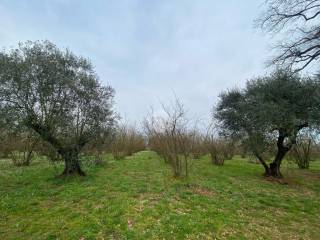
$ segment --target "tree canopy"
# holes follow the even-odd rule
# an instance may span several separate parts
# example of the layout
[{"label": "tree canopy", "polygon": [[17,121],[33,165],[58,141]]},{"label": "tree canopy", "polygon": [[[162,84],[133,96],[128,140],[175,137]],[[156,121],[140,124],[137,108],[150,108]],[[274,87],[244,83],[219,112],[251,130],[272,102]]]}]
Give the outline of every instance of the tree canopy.
[{"label": "tree canopy", "polygon": [[24,126],[36,132],[44,140],[50,143],[65,160],[65,167],[64,174],[70,174],[75,173],[84,174],[80,167],[78,160],[78,155],[82,148],[91,140],[109,131],[112,127],[116,116],[112,110],[114,91],[110,86],[105,87],[101,85],[90,61],[82,57],[78,57],[68,50],[64,51],[59,50],[55,45],[47,41],[39,42],[30,42],[20,43],[18,48],[0,52],[0,99],[1,111],[7,122],[12,126],[20,127]]},{"label": "tree canopy", "polygon": [[303,78],[296,74],[286,71],[279,70],[269,76],[258,78],[248,81],[246,86],[243,90],[236,89],[225,92],[220,95],[219,103],[217,104],[214,115],[220,124],[223,134],[244,138],[251,139],[251,149],[258,157],[261,150],[261,146],[257,147],[258,143],[265,144],[266,140],[276,138],[278,151],[273,162],[268,167],[263,159],[259,159],[265,167],[267,175],[281,176],[280,169],[281,162],[286,153],[290,150],[291,146],[295,144],[297,135],[300,130],[307,127],[320,127],[320,83],[317,79]]}]

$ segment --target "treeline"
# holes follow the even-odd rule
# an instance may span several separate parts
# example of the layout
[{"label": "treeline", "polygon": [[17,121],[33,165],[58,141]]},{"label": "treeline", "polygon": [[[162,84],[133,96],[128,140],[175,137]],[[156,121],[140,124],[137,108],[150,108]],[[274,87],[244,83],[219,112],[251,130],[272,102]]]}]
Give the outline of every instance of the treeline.
[{"label": "treeline", "polygon": [[[187,177],[192,167],[193,163],[202,157],[209,156],[213,165],[222,166],[226,160],[231,160],[236,154],[238,157],[245,158],[254,163],[258,163],[263,159],[267,162],[272,162],[272,158],[277,154],[276,134],[265,139],[259,139],[257,135],[253,139],[248,136],[225,136],[217,124],[209,124],[209,126],[199,128],[199,121],[193,122],[189,120],[187,115],[186,110],[180,100],[176,99],[173,103],[167,106],[162,105],[162,114],[156,115],[151,111],[145,119],[143,123],[142,128],[137,126],[119,122],[113,126],[112,132],[102,138],[96,138],[87,144],[82,150],[79,156],[79,161],[96,165],[100,165],[104,163],[107,155],[116,160],[120,160],[135,153],[145,150],[150,150],[155,151],[172,169],[173,177]],[[52,163],[63,162],[63,158],[56,149],[34,132],[26,129],[18,131],[6,128],[2,128],[1,135],[0,154],[0,158],[11,159],[14,166],[28,166],[32,163],[33,159],[39,156],[44,156]],[[287,156],[287,159],[302,169],[308,169],[311,161],[320,160],[319,136],[317,132],[306,129],[297,135],[296,142]]]},{"label": "treeline", "polygon": [[[113,128],[113,133],[105,138],[90,142],[84,147],[79,155],[79,159],[98,165],[104,163],[107,154],[116,160],[119,160],[138,152],[146,150],[146,137],[134,126],[119,124]],[[43,156],[47,158],[50,162],[63,162],[63,157],[50,144],[34,133],[30,131],[22,132],[12,132],[8,129],[2,129],[1,133],[0,152],[0,159],[11,159],[14,166],[29,166],[36,157]]]}]

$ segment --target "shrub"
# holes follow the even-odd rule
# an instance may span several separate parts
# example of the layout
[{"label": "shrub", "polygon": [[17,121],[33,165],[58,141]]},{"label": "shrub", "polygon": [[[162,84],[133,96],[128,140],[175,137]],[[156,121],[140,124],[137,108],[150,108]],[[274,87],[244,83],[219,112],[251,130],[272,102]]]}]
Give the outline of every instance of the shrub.
[{"label": "shrub", "polygon": [[110,147],[110,150],[115,159],[119,160],[125,158],[126,156],[130,156],[135,153],[146,149],[146,145],[144,136],[137,130],[135,126],[130,126],[126,124],[120,124],[117,129],[112,143]]},{"label": "shrub", "polygon": [[301,134],[297,137],[297,141],[296,143],[291,150],[288,155],[288,159],[296,163],[299,168],[302,169],[308,169],[309,167],[310,162],[315,156],[314,157],[315,149],[315,143],[311,134],[306,132],[302,134]]},{"label": "shrub", "polygon": [[7,136],[6,141],[6,151],[8,152],[8,156],[12,161],[14,166],[29,166],[31,163],[34,156],[36,146],[38,143],[38,139],[29,133],[24,133],[20,134],[12,134]]},{"label": "shrub", "polygon": [[172,167],[174,177],[188,176],[192,158],[196,156],[197,158],[201,153],[198,144],[199,140],[196,128],[190,127],[190,123],[186,117],[186,113],[182,104],[177,100],[169,107],[162,105],[163,116],[155,116],[153,112],[147,118],[144,124],[146,133],[148,137],[148,147],[159,154],[164,160],[167,163]]},{"label": "shrub", "polygon": [[210,154],[211,160],[214,165],[216,165],[220,166],[224,165],[224,161],[232,159],[234,154],[235,148],[235,142],[229,139],[218,137],[218,135],[214,126],[210,125],[207,130],[207,132],[206,136],[204,140],[204,144],[208,153]]},{"label": "shrub", "polygon": [[207,149],[210,155],[212,163],[215,165],[221,166],[224,165],[224,161],[232,159],[233,155],[233,151],[232,144],[228,141],[224,139],[222,139],[210,137],[211,138],[207,138],[205,142],[206,144]]}]

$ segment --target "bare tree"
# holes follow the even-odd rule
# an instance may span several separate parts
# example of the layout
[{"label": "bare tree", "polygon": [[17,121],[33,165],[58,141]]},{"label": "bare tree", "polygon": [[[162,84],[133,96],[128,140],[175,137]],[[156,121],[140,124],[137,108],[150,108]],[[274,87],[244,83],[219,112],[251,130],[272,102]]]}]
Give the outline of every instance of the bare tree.
[{"label": "bare tree", "polygon": [[162,104],[163,116],[155,116],[153,112],[147,117],[144,123],[145,129],[148,139],[149,147],[163,157],[168,164],[172,167],[174,176],[179,177],[183,175],[188,176],[192,158],[197,139],[197,133],[196,128],[190,126],[190,122],[186,117],[186,112],[181,102],[175,98],[175,102],[169,107]]},{"label": "bare tree", "polygon": [[279,50],[279,54],[273,58],[272,63],[293,69],[299,71],[305,68],[313,62],[319,60],[320,54],[320,0],[266,0],[266,8],[257,21],[257,26],[267,32],[280,33],[287,38],[274,46]]},{"label": "bare tree", "polygon": [[309,167],[310,161],[315,159],[314,153],[316,150],[316,140],[319,136],[315,131],[311,129],[307,129],[307,130],[302,132],[297,138],[297,141],[291,152],[290,152],[288,157],[289,159],[294,161],[300,169],[308,169]]}]

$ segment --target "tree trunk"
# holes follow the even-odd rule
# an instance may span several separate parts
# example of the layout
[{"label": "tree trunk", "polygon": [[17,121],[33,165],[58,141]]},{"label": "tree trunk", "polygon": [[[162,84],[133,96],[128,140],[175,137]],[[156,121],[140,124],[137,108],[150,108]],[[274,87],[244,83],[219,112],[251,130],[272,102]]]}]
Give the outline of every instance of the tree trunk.
[{"label": "tree trunk", "polygon": [[188,177],[188,160],[187,156],[184,156],[185,162],[185,176]]},{"label": "tree trunk", "polygon": [[259,161],[263,166],[265,170],[264,176],[269,176],[271,175],[271,171],[269,167],[266,162],[265,162],[263,158],[258,152],[254,151],[253,153]]},{"label": "tree trunk", "polygon": [[270,172],[271,176],[279,178],[283,177],[280,171],[280,168],[282,160],[287,152],[288,152],[288,149],[286,148],[279,148],[278,151],[274,161],[271,163],[270,164]]},{"label": "tree trunk", "polygon": [[64,159],[65,163],[65,168],[62,174],[63,175],[68,175],[77,174],[81,176],[85,176],[85,174],[81,169],[79,162],[79,153],[81,148],[85,145],[86,141],[85,141],[80,137],[81,141],[79,141],[75,147],[67,147],[69,148],[64,147],[62,143],[54,136],[52,135],[49,127],[45,125],[42,125],[36,122],[35,123],[33,117],[26,119],[26,126],[33,129],[34,130],[39,134],[44,141],[46,141],[52,145],[62,157]]},{"label": "tree trunk", "polygon": [[290,149],[290,146],[284,146],[284,142],[285,138],[284,134],[282,134],[280,133],[278,138],[277,145],[278,150],[275,158],[273,162],[271,163],[270,164],[270,175],[277,178],[282,178],[282,175],[280,171],[280,168],[282,160],[286,154]]},{"label": "tree trunk", "polygon": [[31,151],[28,151],[26,156],[23,158],[25,159],[24,164],[25,166],[29,166],[31,163],[31,161],[33,157],[33,150],[29,150]]},{"label": "tree trunk", "polygon": [[62,156],[65,162],[65,168],[62,174],[62,175],[66,176],[67,175],[73,175],[77,174],[81,176],[85,176],[85,174],[82,170],[79,161],[79,151],[75,149],[69,149],[62,152],[61,153]]}]

